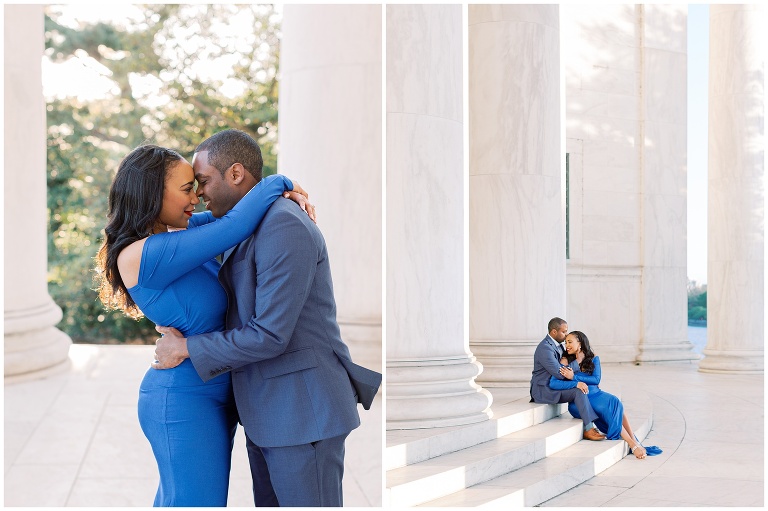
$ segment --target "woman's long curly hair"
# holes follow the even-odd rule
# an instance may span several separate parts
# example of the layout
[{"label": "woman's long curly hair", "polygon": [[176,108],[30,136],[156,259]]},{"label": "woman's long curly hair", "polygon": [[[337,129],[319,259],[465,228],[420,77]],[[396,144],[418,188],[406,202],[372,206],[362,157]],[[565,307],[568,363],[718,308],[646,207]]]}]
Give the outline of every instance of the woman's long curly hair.
[{"label": "woman's long curly hair", "polygon": [[[584,358],[580,364],[580,368],[581,372],[587,373],[591,374],[594,370],[594,364],[593,360],[595,355],[591,348],[587,337],[582,331],[573,331],[568,333],[568,335],[575,335],[579,343],[584,354]],[[575,360],[575,355],[565,354],[569,363]]]},{"label": "woman's long curly hair", "polygon": [[117,266],[117,259],[122,250],[136,241],[149,236],[161,212],[167,171],[183,159],[181,155],[173,150],[150,144],[146,144],[133,149],[120,163],[109,193],[107,223],[105,230],[105,239],[96,256],[96,271],[97,289],[101,302],[109,309],[121,310],[128,316],[136,319],[140,318],[143,314],[128,292]]}]

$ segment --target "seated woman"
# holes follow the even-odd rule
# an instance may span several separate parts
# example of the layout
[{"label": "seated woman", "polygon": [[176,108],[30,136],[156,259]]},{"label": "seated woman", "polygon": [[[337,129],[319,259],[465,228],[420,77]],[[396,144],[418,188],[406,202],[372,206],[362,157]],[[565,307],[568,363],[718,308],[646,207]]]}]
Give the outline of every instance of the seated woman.
[{"label": "seated woman", "polygon": [[[646,448],[640,444],[632,430],[619,398],[607,392],[602,391],[598,386],[601,380],[601,370],[600,359],[592,351],[587,336],[579,331],[573,331],[566,336],[565,343],[566,353],[561,360],[562,366],[560,371],[565,380],[560,380],[552,376],[550,382],[549,387],[560,390],[577,387],[587,394],[591,405],[599,417],[594,421],[598,429],[606,434],[606,438],[610,440],[623,439],[630,447],[630,451],[639,459],[644,459],[647,455]],[[571,403],[568,408],[571,415],[576,418],[580,418],[578,411]],[[661,452],[658,448],[654,447],[652,455]]]}]

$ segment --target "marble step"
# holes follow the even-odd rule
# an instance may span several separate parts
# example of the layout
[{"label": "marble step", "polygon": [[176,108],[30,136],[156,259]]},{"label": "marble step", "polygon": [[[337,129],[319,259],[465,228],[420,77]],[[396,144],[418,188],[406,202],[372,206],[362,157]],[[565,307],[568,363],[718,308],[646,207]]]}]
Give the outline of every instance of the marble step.
[{"label": "marble step", "polygon": [[458,451],[452,452],[417,463],[387,471],[387,503],[393,507],[410,507],[434,500],[498,477],[526,466],[569,447],[581,440],[583,431],[582,422],[572,418],[567,414],[560,416]]},{"label": "marble step", "polygon": [[[622,460],[627,453],[627,444],[622,440],[606,440],[597,442],[581,440],[575,444],[519,469],[475,485],[471,485],[455,493],[421,503],[426,507],[536,506],[559,495],[584,482]],[[649,396],[641,393],[632,393],[631,400],[625,401],[625,411],[635,432],[639,439],[644,439],[650,431],[653,423],[652,405]],[[633,459],[632,462],[643,463]]]},{"label": "marble step", "polygon": [[[494,391],[494,415],[490,420],[470,425],[416,430],[388,431],[386,437],[387,443],[384,464],[387,471],[407,466],[493,440],[544,422],[564,414],[569,417],[566,404],[549,405],[528,402],[530,398],[527,391],[504,389],[498,398]],[[504,400],[503,392],[513,393]],[[497,406],[496,401],[502,401]]]}]

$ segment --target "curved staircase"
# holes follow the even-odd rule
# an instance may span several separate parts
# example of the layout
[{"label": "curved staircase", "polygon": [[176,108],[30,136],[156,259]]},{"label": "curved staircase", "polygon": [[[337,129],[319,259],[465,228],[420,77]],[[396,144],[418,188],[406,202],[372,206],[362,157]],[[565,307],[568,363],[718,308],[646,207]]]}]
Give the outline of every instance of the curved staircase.
[{"label": "curved staircase", "polygon": [[[513,388],[492,388],[494,417],[485,422],[463,426],[417,430],[388,431],[385,457],[386,479],[385,505],[394,507],[431,506],[439,507],[512,506],[535,506],[555,497],[584,482],[621,460],[628,451],[623,440],[582,441],[582,422],[571,417],[565,404],[549,405],[530,403],[527,389]],[[652,427],[652,406],[650,398],[641,391],[626,392],[622,401],[636,435],[643,440]],[[619,389],[604,388],[609,392],[621,397]]]}]

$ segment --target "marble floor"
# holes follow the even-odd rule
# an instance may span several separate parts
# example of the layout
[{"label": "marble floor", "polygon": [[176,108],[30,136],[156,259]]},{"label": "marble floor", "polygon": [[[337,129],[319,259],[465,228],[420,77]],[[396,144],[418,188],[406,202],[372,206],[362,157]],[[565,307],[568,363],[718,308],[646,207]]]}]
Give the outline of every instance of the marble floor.
[{"label": "marble floor", "polygon": [[[43,379],[4,385],[4,506],[151,506],[158,482],[157,468],[150,447],[139,426],[136,411],[138,386],[152,356],[154,346],[73,345],[70,350],[71,369]],[[351,433],[346,442],[344,489],[345,505],[356,507],[382,506],[382,402],[380,393],[369,411],[360,408],[362,425]],[[229,506],[253,506],[249,469],[242,428],[238,428],[233,455],[229,500]]]},{"label": "marble floor", "polygon": [[653,403],[654,424],[644,445],[657,445],[665,451],[660,455],[639,460],[630,455],[597,476],[565,493],[540,505],[543,506],[588,507],[763,507],[765,502],[764,471],[764,375],[733,375],[699,373],[697,364],[638,365],[603,366],[603,381],[614,381],[626,388],[632,386],[648,393]]}]

